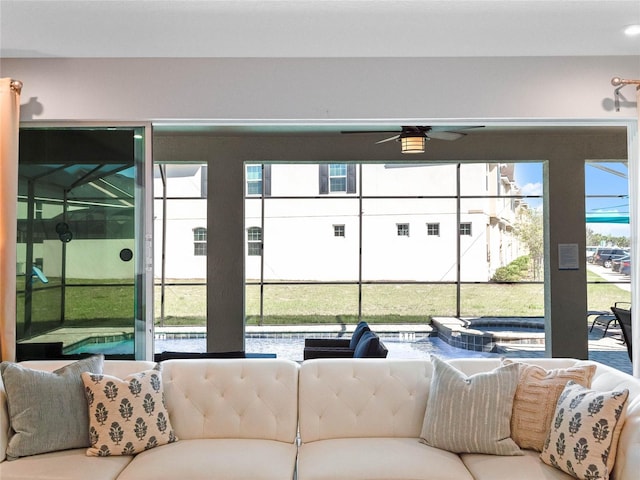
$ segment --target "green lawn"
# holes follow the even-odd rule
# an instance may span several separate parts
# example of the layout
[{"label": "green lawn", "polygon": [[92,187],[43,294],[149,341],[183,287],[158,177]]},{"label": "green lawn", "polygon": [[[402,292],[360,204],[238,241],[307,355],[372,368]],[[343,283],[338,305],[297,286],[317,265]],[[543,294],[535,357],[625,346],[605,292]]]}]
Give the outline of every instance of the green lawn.
[{"label": "green lawn", "polygon": [[[355,323],[358,319],[358,288],[354,285],[295,285],[268,285],[264,287],[263,324],[280,325],[292,324]],[[454,316],[456,312],[456,286],[447,284],[423,285],[414,284],[402,285],[389,284],[385,285],[364,285],[362,289],[362,318],[372,323],[426,323],[434,316]],[[99,286],[88,287],[74,286],[70,283],[66,290],[65,326],[132,326],[134,304],[133,287],[129,285]],[[461,316],[544,316],[543,286],[539,284],[487,284],[461,285]],[[189,285],[169,286],[165,287],[165,326],[179,325],[204,326],[206,317],[206,285]],[[60,287],[53,278],[47,286],[38,284],[33,295],[33,333],[49,330],[60,325]],[[615,302],[630,301],[630,293],[613,284],[604,282],[588,284],[588,309],[593,310],[608,310]],[[249,285],[245,290],[247,325],[260,324],[259,286]],[[160,324],[160,287],[155,287],[155,312],[156,324]],[[23,318],[24,293],[17,296],[19,320]],[[588,282],[597,282],[603,279],[592,272],[588,272]],[[19,336],[24,323],[18,321]]]},{"label": "green lawn", "polygon": [[588,283],[587,288],[588,310],[605,310],[609,311],[611,306],[616,302],[631,302],[631,293],[619,287],[615,284],[607,282],[598,275],[590,271],[587,271],[587,282],[604,282],[602,283]]}]

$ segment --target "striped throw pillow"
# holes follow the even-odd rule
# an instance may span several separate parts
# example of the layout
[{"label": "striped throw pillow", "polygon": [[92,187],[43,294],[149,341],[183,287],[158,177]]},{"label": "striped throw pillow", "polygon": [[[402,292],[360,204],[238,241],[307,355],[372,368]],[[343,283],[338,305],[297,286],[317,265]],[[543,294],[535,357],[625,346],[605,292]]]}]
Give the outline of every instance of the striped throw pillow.
[{"label": "striped throw pillow", "polygon": [[518,446],[510,437],[510,424],[513,401],[519,378],[519,366],[515,364],[500,367],[492,371],[468,376],[436,356],[431,356],[434,370],[421,436],[422,441],[431,446],[457,453],[479,453],[501,455],[523,455]]}]

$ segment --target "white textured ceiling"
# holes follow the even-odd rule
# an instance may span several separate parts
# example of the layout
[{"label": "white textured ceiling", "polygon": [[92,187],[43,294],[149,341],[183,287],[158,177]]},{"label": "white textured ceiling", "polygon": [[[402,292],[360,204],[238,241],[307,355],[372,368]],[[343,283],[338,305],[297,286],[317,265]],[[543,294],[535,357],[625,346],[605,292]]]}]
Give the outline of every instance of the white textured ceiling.
[{"label": "white textured ceiling", "polygon": [[640,55],[640,37],[630,38],[622,33],[626,25],[640,23],[640,0],[621,1],[607,0],[511,0],[507,1],[475,0],[234,0],[70,0],[0,0],[0,53],[2,57],[410,57]]}]

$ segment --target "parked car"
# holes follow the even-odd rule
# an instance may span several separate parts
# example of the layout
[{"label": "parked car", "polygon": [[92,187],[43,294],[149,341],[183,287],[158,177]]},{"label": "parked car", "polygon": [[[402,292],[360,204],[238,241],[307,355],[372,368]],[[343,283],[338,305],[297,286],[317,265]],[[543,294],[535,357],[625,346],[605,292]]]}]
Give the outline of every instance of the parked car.
[{"label": "parked car", "polygon": [[617,272],[621,273],[621,268],[624,261],[628,261],[630,259],[630,255],[626,253],[626,255],[614,258],[611,263],[611,268],[613,272]]},{"label": "parked car", "polygon": [[598,248],[599,247],[591,246],[587,246],[586,249],[586,258],[588,263],[593,263],[593,258]]},{"label": "parked car", "polygon": [[613,248],[607,247],[605,248],[599,248],[594,255],[593,263],[595,264],[604,266],[606,268],[611,268],[612,262],[615,259],[623,256],[629,254],[626,250],[619,248]]},{"label": "parked car", "polygon": [[620,269],[620,273],[624,275],[630,275],[630,258],[624,261],[623,261]]}]

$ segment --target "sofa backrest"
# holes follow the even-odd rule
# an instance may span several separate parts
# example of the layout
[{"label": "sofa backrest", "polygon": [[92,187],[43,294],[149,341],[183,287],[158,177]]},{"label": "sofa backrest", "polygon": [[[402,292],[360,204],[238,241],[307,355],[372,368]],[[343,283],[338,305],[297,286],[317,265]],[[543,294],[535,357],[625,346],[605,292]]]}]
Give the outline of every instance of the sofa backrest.
[{"label": "sofa backrest", "polygon": [[216,438],[244,438],[267,439],[293,443],[296,439],[298,410],[298,363],[283,359],[191,359],[187,360],[170,360],[163,362],[163,380],[166,406],[176,435],[181,439]]},{"label": "sofa backrest", "polygon": [[624,426],[619,439],[616,461],[613,472],[613,479],[636,479],[640,470],[640,379],[632,377],[620,371],[605,365],[599,364],[592,382],[592,388],[605,391],[624,388],[629,389],[629,395]]},{"label": "sofa backrest", "polygon": [[[432,371],[430,360],[372,359],[321,359],[304,362],[301,366],[291,361],[279,359],[234,359],[204,360],[172,360],[163,362],[163,376],[167,406],[174,429],[180,438],[264,438],[290,442],[295,440],[298,417],[301,440],[307,442],[331,438],[390,436],[395,437],[419,437],[427,403]],[[613,478],[620,480],[635,479],[640,469],[640,380],[602,364],[598,364],[591,387],[598,390],[628,388],[630,393],[625,422],[620,438]],[[123,378],[129,374],[153,368],[154,362],[107,360],[104,369],[105,373]],[[501,361],[497,359],[452,359],[450,363],[468,375],[497,368]],[[3,382],[0,376],[0,461],[4,460],[9,436],[9,421]],[[577,362],[572,359],[521,359],[549,369],[569,367]],[[53,372],[70,361],[33,361],[21,363],[27,367]]]},{"label": "sofa backrest", "polygon": [[300,367],[299,392],[299,425],[301,442],[307,442],[335,438],[362,437],[418,437],[421,431],[428,395],[432,371],[431,363],[427,360],[377,359],[318,359],[304,362]]}]

